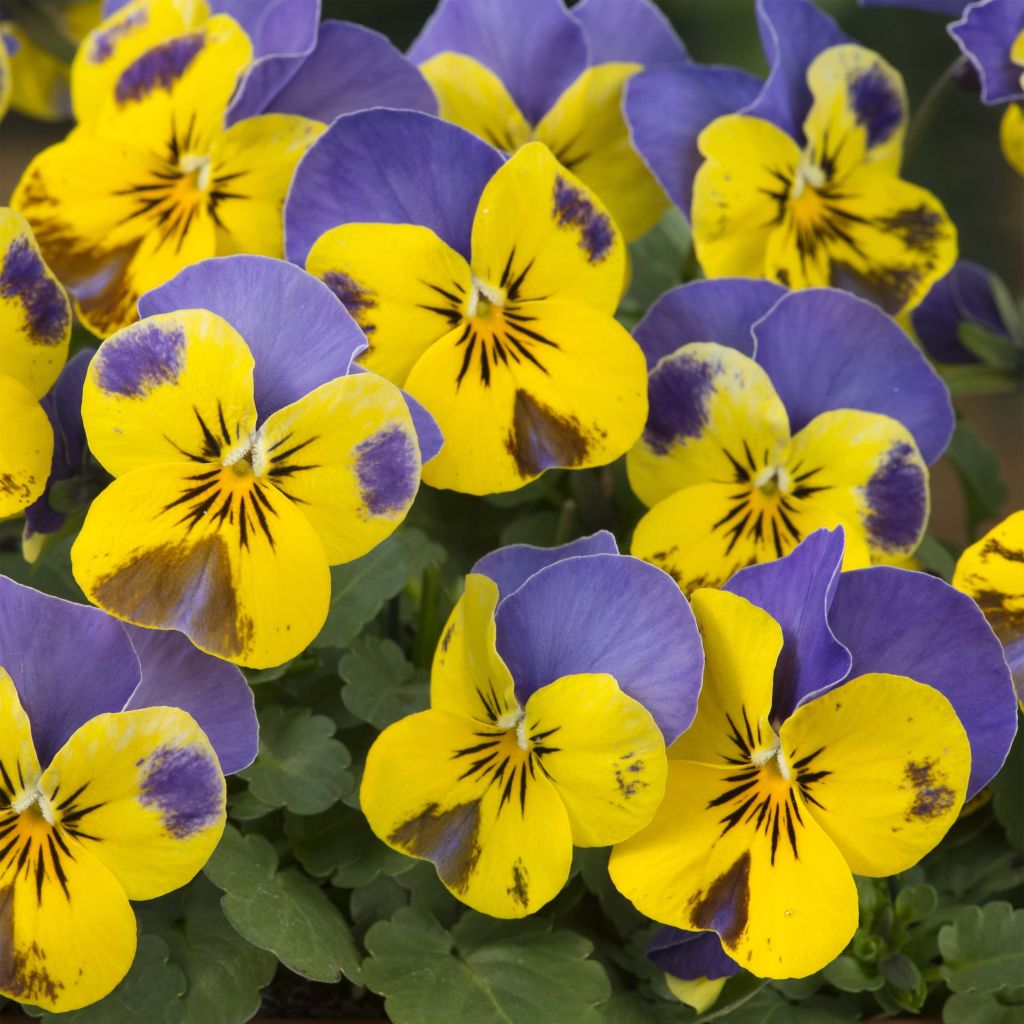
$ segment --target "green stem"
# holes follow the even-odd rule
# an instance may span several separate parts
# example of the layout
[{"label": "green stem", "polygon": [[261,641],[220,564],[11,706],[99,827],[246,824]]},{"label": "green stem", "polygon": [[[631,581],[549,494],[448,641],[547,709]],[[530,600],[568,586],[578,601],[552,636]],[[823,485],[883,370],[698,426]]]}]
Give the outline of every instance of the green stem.
[{"label": "green stem", "polygon": [[554,545],[558,546],[565,543],[571,538],[572,530],[572,525],[576,512],[576,503],[574,499],[569,496],[562,504],[556,530]]},{"label": "green stem", "polygon": [[429,668],[440,629],[438,612],[439,608],[440,582],[440,566],[434,565],[426,569],[423,575],[421,588],[419,613],[413,651],[413,663],[418,668]]},{"label": "green stem", "polygon": [[908,160],[919,144],[928,126],[952,89],[958,76],[967,63],[967,58],[961,54],[951,63],[935,81],[911,119],[904,148],[904,161]]}]

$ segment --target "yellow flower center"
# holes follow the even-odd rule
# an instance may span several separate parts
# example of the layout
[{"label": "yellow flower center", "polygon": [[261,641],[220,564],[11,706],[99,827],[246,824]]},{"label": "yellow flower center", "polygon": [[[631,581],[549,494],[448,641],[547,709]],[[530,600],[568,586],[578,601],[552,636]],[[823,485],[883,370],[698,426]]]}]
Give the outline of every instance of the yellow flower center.
[{"label": "yellow flower center", "polygon": [[187,153],[181,157],[178,165],[186,180],[191,185],[199,191],[204,193],[209,191],[211,180],[211,162],[209,154]]}]

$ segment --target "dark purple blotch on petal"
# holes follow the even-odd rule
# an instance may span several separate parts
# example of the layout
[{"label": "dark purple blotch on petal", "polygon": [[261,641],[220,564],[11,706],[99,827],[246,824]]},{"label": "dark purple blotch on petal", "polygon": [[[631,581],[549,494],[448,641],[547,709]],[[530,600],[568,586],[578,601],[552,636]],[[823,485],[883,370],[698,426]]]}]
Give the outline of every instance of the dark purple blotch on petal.
[{"label": "dark purple blotch on petal", "polygon": [[711,884],[707,890],[697,893],[692,901],[693,909],[692,919],[701,929],[714,930],[720,937],[723,944],[734,949],[745,931],[748,922],[750,897],[749,880],[751,856],[749,851],[744,851],[734,864]]},{"label": "dark purple blotch on petal", "polygon": [[376,305],[374,294],[348,274],[338,271],[328,271],[323,276],[322,280],[338,299],[367,336],[374,332],[376,326],[368,321],[367,315]]},{"label": "dark purple blotch on petal", "polygon": [[123,104],[129,101],[138,101],[156,89],[169,89],[185,72],[204,44],[204,34],[192,33],[169,40],[147,51],[123,71],[115,88],[115,97],[118,103]]},{"label": "dark purple blotch on petal", "polygon": [[91,49],[88,55],[88,60],[92,63],[102,63],[112,57],[118,41],[132,30],[145,24],[148,19],[148,9],[140,8],[127,15],[124,19],[105,30],[99,31],[94,35]]},{"label": "dark purple blotch on petal", "polygon": [[674,444],[686,438],[699,436],[707,422],[706,404],[713,391],[714,368],[706,362],[695,359],[683,352],[665,359],[659,363],[649,377],[648,390],[650,412],[643,436],[646,444],[658,455],[665,455]]},{"label": "dark purple blotch on petal", "polygon": [[357,473],[363,500],[373,515],[388,515],[404,510],[414,498],[419,484],[420,466],[417,447],[413,438],[399,426],[384,428],[357,447]]},{"label": "dark purple blotch on petal", "polygon": [[140,801],[144,806],[156,808],[161,815],[164,827],[176,839],[186,839],[212,826],[218,821],[223,809],[223,779],[217,761],[202,750],[195,747],[168,747],[156,750],[142,766],[145,775],[140,788]]},{"label": "dark purple blotch on petal", "polygon": [[167,328],[144,322],[130,328],[120,336],[107,342],[101,349],[97,360],[100,387],[106,392],[134,398],[142,397],[147,391],[159,385],[176,382],[183,368],[185,338],[182,329],[176,326]]},{"label": "dark purple blotch on petal", "polygon": [[875,544],[886,550],[906,550],[913,547],[918,540],[927,509],[927,482],[923,470],[913,457],[916,453],[910,444],[900,442],[890,450],[885,461],[868,482],[866,489],[867,500],[871,510],[865,524]]},{"label": "dark purple blotch on petal", "polygon": [[27,237],[22,236],[15,239],[7,251],[0,274],[0,297],[19,300],[23,307],[31,340],[36,344],[54,346],[62,341],[69,325],[70,311],[68,301],[62,289],[48,274],[44,262]]},{"label": "dark purple blotch on petal", "polygon": [[553,214],[561,227],[577,227],[581,233],[579,245],[586,252],[589,263],[600,263],[608,254],[614,241],[614,228],[609,217],[596,209],[594,205],[584,193],[570,184],[560,176],[556,176],[553,198],[554,204]]},{"label": "dark purple blotch on petal", "polygon": [[858,124],[866,128],[869,147],[874,147],[888,140],[902,123],[904,116],[903,103],[900,95],[877,63],[865,71],[852,75],[848,81],[849,93]]}]

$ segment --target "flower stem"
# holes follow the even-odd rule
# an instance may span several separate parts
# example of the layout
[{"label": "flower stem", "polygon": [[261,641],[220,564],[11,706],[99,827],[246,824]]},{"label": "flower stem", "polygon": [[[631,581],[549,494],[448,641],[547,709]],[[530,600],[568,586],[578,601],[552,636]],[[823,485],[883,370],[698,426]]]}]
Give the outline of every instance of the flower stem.
[{"label": "flower stem", "polygon": [[413,649],[413,664],[418,668],[429,668],[432,661],[434,650],[440,629],[439,617],[440,567],[432,564],[423,573],[420,597],[420,604],[416,632]]},{"label": "flower stem", "polygon": [[952,89],[959,75],[967,64],[967,58],[961,54],[946,68],[933,84],[911,119],[904,149],[904,163],[908,160],[919,144],[932,120]]}]

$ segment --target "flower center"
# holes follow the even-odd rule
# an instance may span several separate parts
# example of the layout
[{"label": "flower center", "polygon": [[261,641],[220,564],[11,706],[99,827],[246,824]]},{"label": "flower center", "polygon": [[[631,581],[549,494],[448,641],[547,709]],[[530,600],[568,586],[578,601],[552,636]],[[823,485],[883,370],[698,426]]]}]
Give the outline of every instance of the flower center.
[{"label": "flower center", "polygon": [[823,168],[812,161],[809,156],[805,155],[798,166],[791,188],[790,198],[794,200],[799,200],[804,196],[808,186],[816,192],[821,190],[827,182],[827,176]]},{"label": "flower center", "polygon": [[771,741],[767,744],[757,747],[750,752],[750,763],[759,769],[773,764],[782,780],[789,782],[791,778],[790,768],[781,746],[781,740],[770,726],[766,726]]},{"label": "flower center", "polygon": [[525,710],[517,707],[515,710],[507,712],[498,719],[497,724],[498,728],[509,730],[514,729],[517,744],[520,750],[525,751],[530,750],[530,744],[527,734],[526,717]]},{"label": "flower center", "polygon": [[492,286],[473,275],[472,280],[472,289],[467,310],[467,314],[470,319],[477,318],[485,319],[491,316],[492,312],[495,308],[500,309],[504,306],[506,299],[505,289]]},{"label": "flower center", "polygon": [[28,785],[25,789],[11,804],[11,810],[17,815],[27,814],[31,817],[44,821],[50,825],[55,825],[55,818],[52,805],[49,799],[42,791],[39,786],[39,780],[37,779]]},{"label": "flower center", "polygon": [[211,161],[208,154],[185,153],[181,158],[178,165],[183,174],[190,177],[199,191],[205,192],[209,190],[211,175]]},{"label": "flower center", "polygon": [[753,484],[766,497],[773,497],[778,494],[787,495],[792,491],[792,480],[786,466],[766,466],[753,479]]}]

